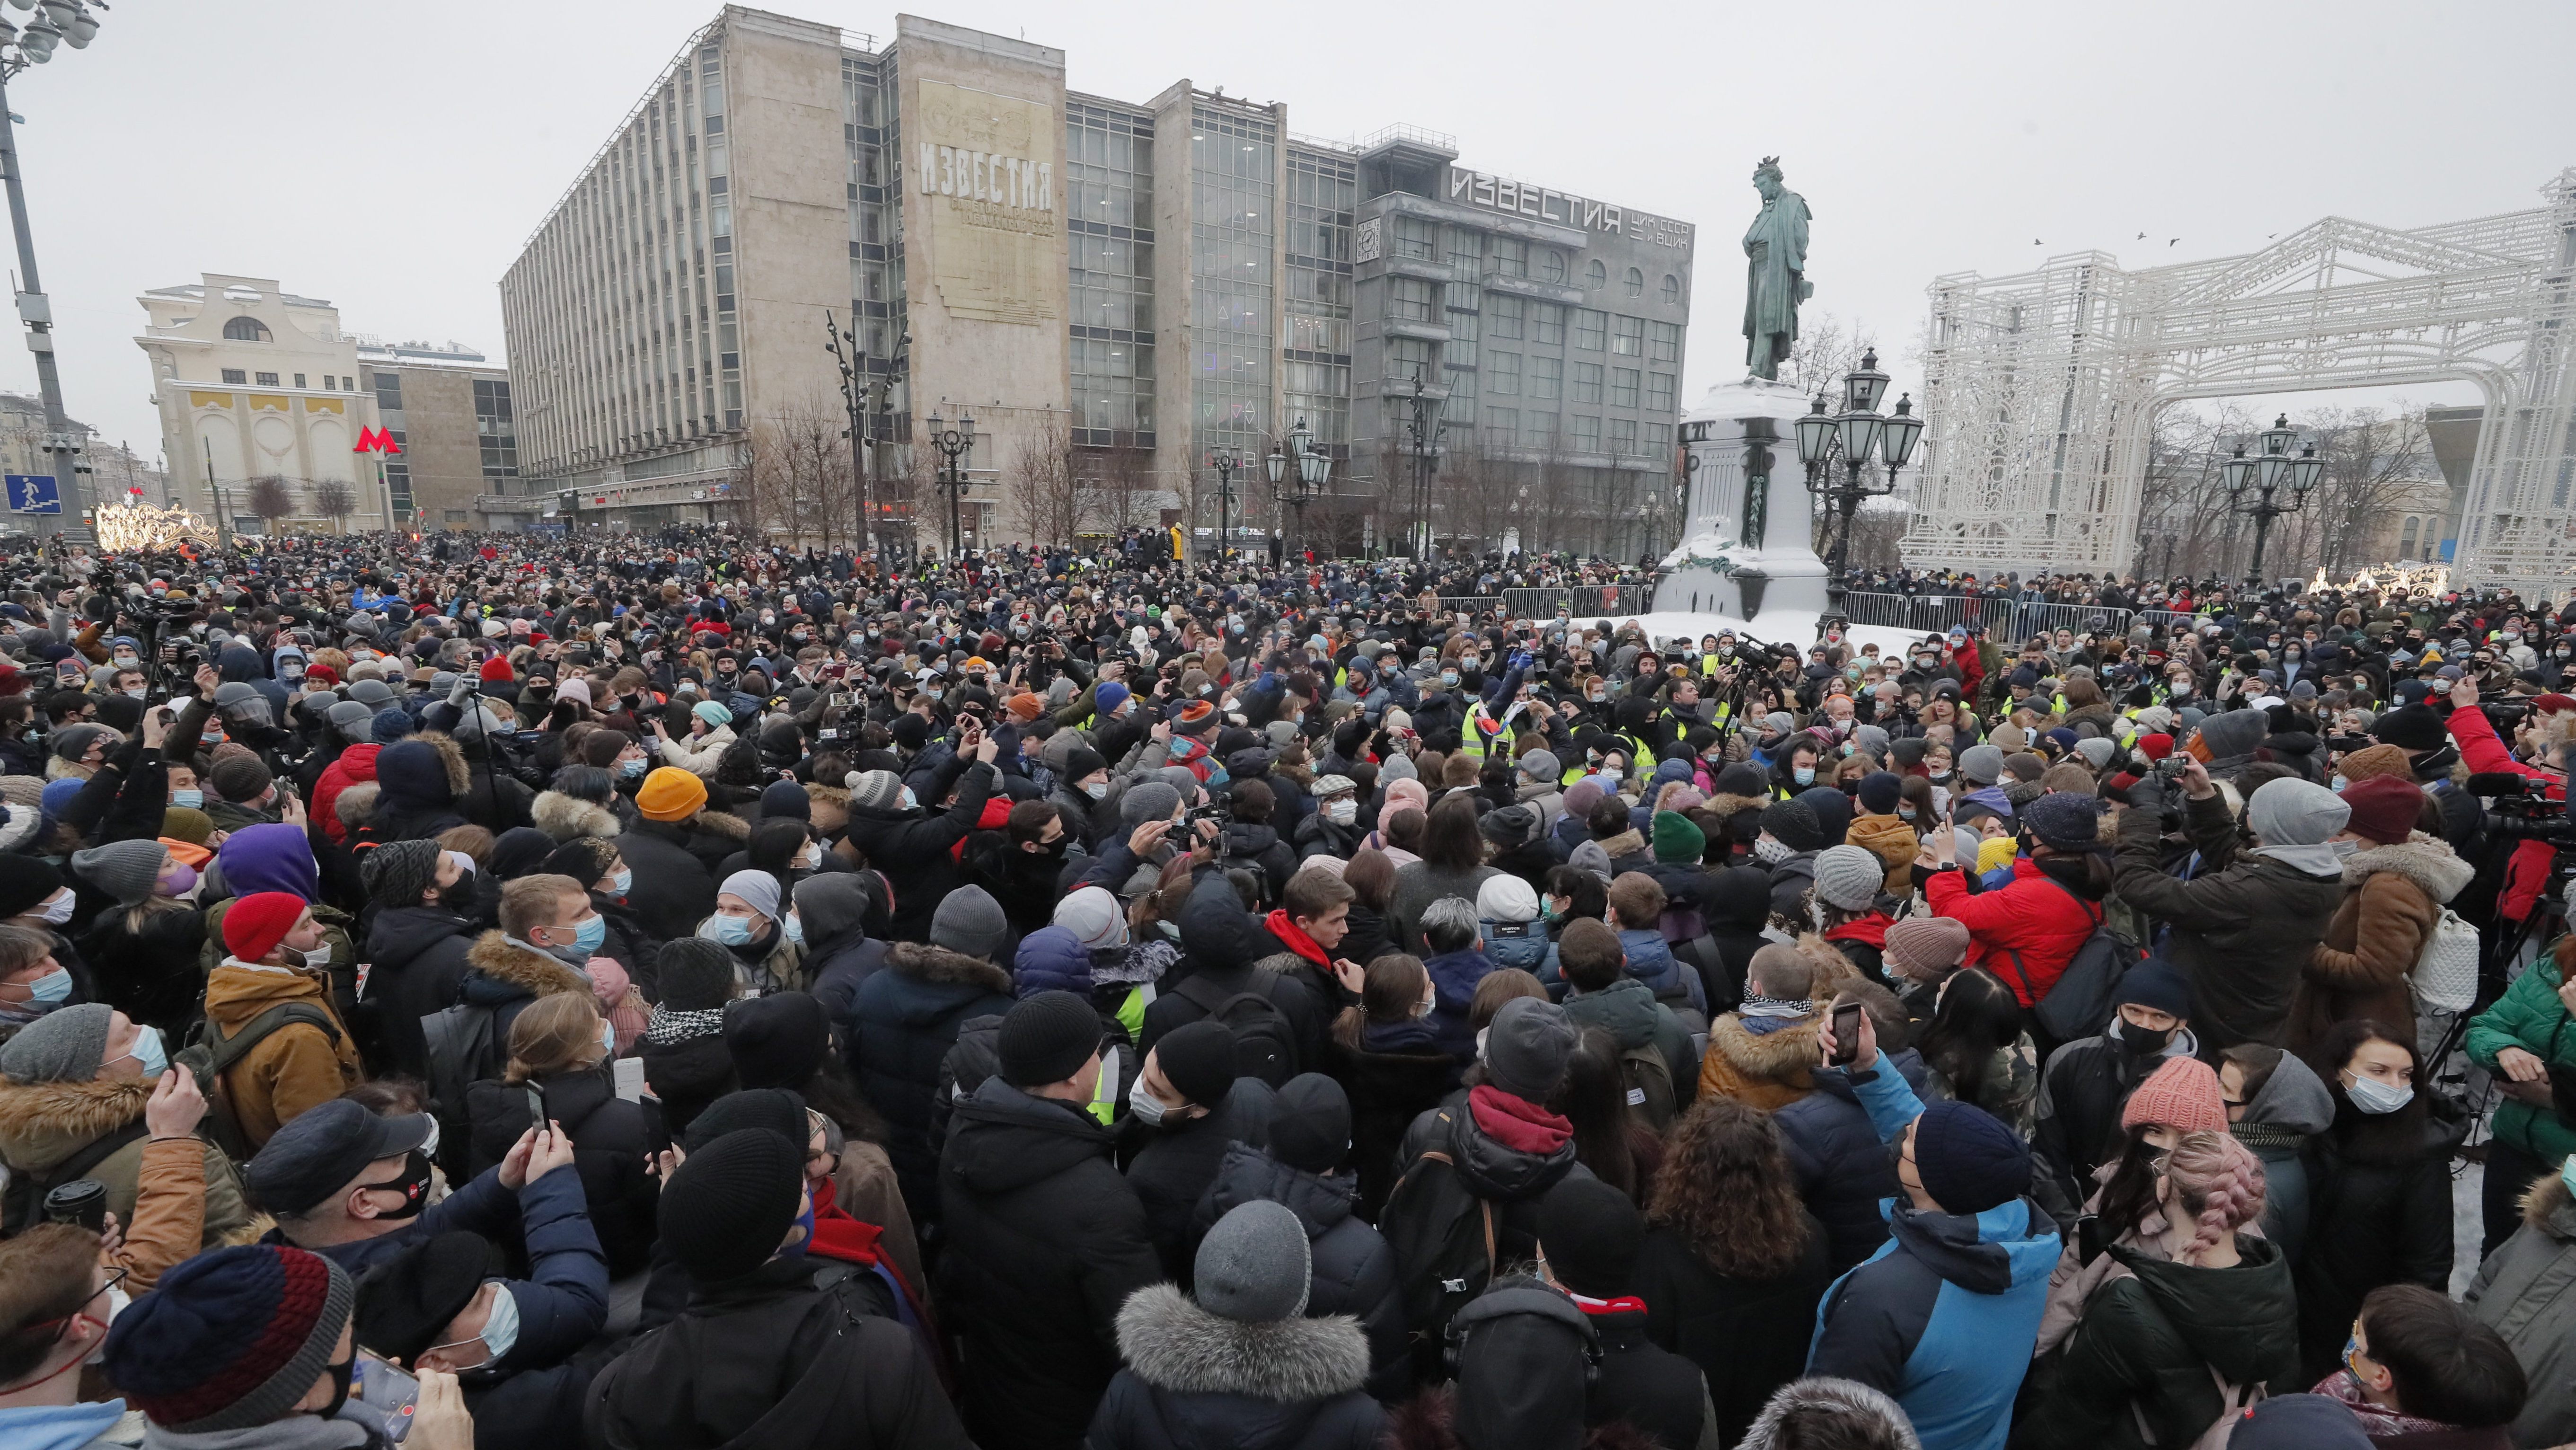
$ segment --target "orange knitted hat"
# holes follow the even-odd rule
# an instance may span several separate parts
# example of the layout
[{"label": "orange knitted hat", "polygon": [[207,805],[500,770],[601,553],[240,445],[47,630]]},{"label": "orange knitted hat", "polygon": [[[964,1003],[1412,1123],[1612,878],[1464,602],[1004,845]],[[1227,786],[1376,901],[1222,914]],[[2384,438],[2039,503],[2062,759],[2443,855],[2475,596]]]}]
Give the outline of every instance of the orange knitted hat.
[{"label": "orange knitted hat", "polygon": [[2135,1090],[2122,1111],[2121,1126],[2125,1130],[2148,1124],[2165,1126],[2186,1134],[2198,1131],[2226,1132],[2229,1126],[2217,1074],[2206,1064],[2190,1057],[2169,1059]]}]

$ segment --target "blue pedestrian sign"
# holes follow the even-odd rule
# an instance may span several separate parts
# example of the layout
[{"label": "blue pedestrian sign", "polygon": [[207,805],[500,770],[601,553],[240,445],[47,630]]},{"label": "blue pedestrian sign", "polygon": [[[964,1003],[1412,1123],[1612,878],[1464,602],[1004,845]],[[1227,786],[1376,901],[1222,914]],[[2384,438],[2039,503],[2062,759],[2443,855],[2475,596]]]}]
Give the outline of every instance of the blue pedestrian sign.
[{"label": "blue pedestrian sign", "polygon": [[56,476],[51,475],[14,475],[5,475],[8,505],[11,512],[54,514],[62,512]]}]

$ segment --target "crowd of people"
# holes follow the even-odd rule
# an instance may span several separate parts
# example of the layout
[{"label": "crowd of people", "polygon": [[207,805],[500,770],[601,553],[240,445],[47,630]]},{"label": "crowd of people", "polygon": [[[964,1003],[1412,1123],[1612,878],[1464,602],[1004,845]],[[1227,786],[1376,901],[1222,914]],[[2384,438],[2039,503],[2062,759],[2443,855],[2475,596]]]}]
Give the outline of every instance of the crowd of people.
[{"label": "crowd of people", "polygon": [[[1143,545],[894,563],[684,529],[660,534],[349,536],[147,556],[51,550],[0,565],[0,1450],[460,1447],[1399,1450],[2000,1450],[2001,1446],[2544,1447],[2576,1437],[2576,940],[2565,936],[2572,605],[2101,584],[2178,612],[2127,632],[1766,643],[1724,629],[1676,640],[1572,603],[1636,570],[1546,558],[1177,563]],[[2484,1176],[2475,1278],[2455,1296],[2454,1174]],[[1444,603],[1524,586],[1568,591],[1546,618]]]}]

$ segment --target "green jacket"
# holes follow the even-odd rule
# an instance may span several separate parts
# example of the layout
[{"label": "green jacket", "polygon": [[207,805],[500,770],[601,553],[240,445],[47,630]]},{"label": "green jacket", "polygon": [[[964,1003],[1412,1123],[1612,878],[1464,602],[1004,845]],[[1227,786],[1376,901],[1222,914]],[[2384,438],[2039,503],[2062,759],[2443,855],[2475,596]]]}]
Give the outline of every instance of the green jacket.
[{"label": "green jacket", "polygon": [[[2472,1019],[2465,1043],[2470,1058],[2491,1072],[2499,1071],[2498,1059],[2503,1048],[2519,1046],[2552,1067],[2576,1067],[2576,1029],[2557,993],[2561,975],[2551,956],[2544,954],[2485,1012]],[[2492,1121],[2495,1139],[2549,1163],[2557,1163],[2576,1150],[2576,1127],[2554,1110],[2507,1098],[2501,1101]]]},{"label": "green jacket", "polygon": [[2013,1446],[2082,1446],[2089,1450],[2190,1446],[2226,1409],[2212,1372],[2243,1388],[2261,1381],[2275,1394],[2305,1388],[2297,1379],[2296,1310],[2291,1272],[2278,1244],[2240,1233],[2238,1266],[2221,1269],[2175,1264],[2116,1246],[2104,1250],[2135,1275],[2110,1279],[2095,1291],[2033,1413],[2013,1437]]}]

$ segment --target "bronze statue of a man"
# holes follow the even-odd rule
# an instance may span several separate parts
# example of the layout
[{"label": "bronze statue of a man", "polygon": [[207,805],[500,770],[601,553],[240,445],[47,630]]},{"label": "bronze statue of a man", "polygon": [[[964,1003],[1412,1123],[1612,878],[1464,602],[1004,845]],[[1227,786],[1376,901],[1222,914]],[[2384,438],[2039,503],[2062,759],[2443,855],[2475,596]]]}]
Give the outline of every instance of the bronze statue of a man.
[{"label": "bronze statue of a man", "polygon": [[1748,341],[1748,366],[1752,375],[1776,382],[1780,362],[1789,357],[1798,334],[1798,305],[1812,295],[1812,285],[1804,280],[1811,211],[1800,195],[1785,188],[1777,156],[1764,159],[1752,178],[1764,204],[1743,239],[1748,259],[1748,285],[1743,329]]}]

